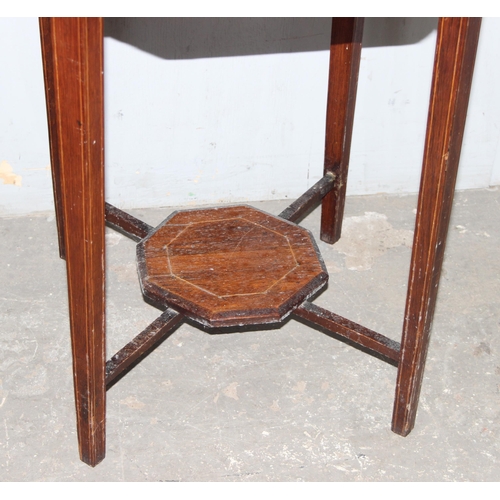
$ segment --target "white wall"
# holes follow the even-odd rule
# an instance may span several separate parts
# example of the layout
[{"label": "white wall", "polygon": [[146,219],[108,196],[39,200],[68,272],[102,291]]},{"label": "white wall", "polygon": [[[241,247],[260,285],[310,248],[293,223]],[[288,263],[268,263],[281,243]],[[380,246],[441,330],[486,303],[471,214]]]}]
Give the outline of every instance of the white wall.
[{"label": "white wall", "polygon": [[[322,18],[303,20],[155,20],[147,24],[121,20],[107,22],[105,43],[106,133],[106,187],[108,200],[120,207],[164,206],[296,197],[321,177],[322,171],[330,20]],[[435,40],[435,19],[366,19],[348,190],[348,194],[417,192],[418,187]],[[38,25],[36,18],[0,18],[0,215],[22,214],[53,209],[48,145]],[[498,50],[500,46],[500,18],[486,18],[483,22],[457,188],[466,189],[500,184],[500,68]]]},{"label": "white wall", "polygon": [[0,18],[0,215],[21,214],[44,210],[52,210],[50,167],[45,101],[37,19],[10,19]]}]

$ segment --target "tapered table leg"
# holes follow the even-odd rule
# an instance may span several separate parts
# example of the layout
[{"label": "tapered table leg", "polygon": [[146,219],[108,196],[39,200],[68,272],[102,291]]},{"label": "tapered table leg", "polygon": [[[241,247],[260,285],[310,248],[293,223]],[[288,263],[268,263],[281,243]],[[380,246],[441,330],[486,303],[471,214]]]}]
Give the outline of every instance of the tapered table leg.
[{"label": "tapered table leg", "polygon": [[60,131],[58,124],[56,93],[58,81],[56,77],[56,56],[53,45],[54,41],[52,34],[52,20],[49,18],[39,18],[42,50],[42,58],[44,74],[47,114],[48,118],[52,182],[53,187],[55,211],[57,224],[60,257],[65,259],[65,244],[64,240],[65,226],[64,215],[62,207],[62,191],[60,169],[61,160],[60,156],[61,152],[61,142]]},{"label": "tapered table leg", "polygon": [[477,45],[481,20],[476,18],[440,18],[439,22],[424,155],[408,289],[394,407],[392,428],[394,432],[404,436],[410,432],[414,425],[430,334],[452,205]]},{"label": "tapered table leg", "polygon": [[324,198],[322,204],[321,231],[320,238],[327,243],[334,243],[340,238],[344,209],[354,114],[359,69],[364,18],[333,18],[330,52],[330,62],[327,107],[324,176],[331,171],[336,177],[334,188]]},{"label": "tapered table leg", "polygon": [[104,299],[104,184],[103,119],[103,41],[102,18],[41,18],[40,23],[47,98],[51,153],[56,207],[62,255],[66,257],[77,425],[81,460],[94,467],[105,456],[105,360]]}]

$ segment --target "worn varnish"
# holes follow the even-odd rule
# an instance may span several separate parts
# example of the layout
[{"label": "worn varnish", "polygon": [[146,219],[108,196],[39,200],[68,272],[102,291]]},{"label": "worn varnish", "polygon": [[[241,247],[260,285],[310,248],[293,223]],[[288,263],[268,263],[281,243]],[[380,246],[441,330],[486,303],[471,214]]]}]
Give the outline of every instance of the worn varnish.
[{"label": "worn varnish", "polygon": [[355,345],[366,349],[381,356],[392,363],[397,365],[400,354],[400,344],[397,342],[354,322],[315,305],[310,302],[306,301],[294,311],[294,315],[302,318],[334,334],[346,339]]},{"label": "worn varnish", "polygon": [[143,293],[154,302],[171,306],[204,325],[219,327],[276,322],[281,320],[296,307],[326,284],[328,275],[313,239],[307,230],[249,206],[236,206],[201,210],[188,210],[175,213],[137,246],[138,264]]},{"label": "worn varnish", "polygon": [[364,18],[333,18],[331,36],[325,142],[324,174],[333,173],[336,177],[334,188],[326,195],[322,203],[321,228],[320,239],[333,245],[340,238],[344,211],[354,116],[364,22]]},{"label": "worn varnish", "polygon": [[400,435],[407,435],[414,426],[430,335],[451,212],[473,72],[481,22],[481,18],[440,18],[439,23],[424,155],[410,270],[405,314],[404,318],[401,353],[395,397],[392,430]]},{"label": "worn varnish", "polygon": [[[186,316],[208,326],[230,326],[277,322],[292,314],[389,360],[398,367],[392,429],[405,437],[414,425],[450,216],[481,19],[465,18],[440,18],[418,207],[402,340],[401,344],[306,301],[326,284],[328,276],[317,247],[309,232],[288,221],[297,221],[322,198],[321,239],[332,244],[340,238],[352,134],[363,25],[362,18],[333,18],[326,127],[324,177],[277,217],[246,206],[175,212],[156,229],[111,205],[104,205],[104,152],[102,18],[42,18],[40,23],[55,203],[61,257],[66,258],[78,437],[81,459],[94,467],[105,455],[105,390],[164,339]],[[106,363],[104,320],[104,214],[109,225],[138,242],[137,252],[140,280],[145,297],[165,312]]]},{"label": "worn varnish", "polygon": [[280,213],[278,216],[294,223],[303,217],[319,203],[324,197],[328,193],[334,188],[335,182],[335,175],[329,172],[323,177],[301,196]]},{"label": "worn varnish", "polygon": [[41,18],[40,23],[49,126],[54,193],[61,256],[66,258],[77,426],[81,459],[93,467],[105,457],[105,364],[104,237],[104,131],[103,108],[103,24],[101,18]]},{"label": "worn varnish", "polygon": [[105,203],[105,214],[106,224],[110,227],[130,238],[135,241],[139,241],[146,237],[153,229],[153,227],[146,223],[108,203]]},{"label": "worn varnish", "polygon": [[106,364],[106,384],[107,388],[113,385],[116,380],[120,377],[135,363],[142,358],[168,335],[182,322],[184,316],[168,308],[152,323],[112,357]]}]

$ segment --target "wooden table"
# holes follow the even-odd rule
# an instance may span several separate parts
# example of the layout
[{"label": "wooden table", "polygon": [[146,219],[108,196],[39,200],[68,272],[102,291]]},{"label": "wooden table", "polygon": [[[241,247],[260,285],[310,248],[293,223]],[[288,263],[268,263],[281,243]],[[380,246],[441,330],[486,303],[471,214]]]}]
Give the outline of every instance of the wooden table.
[{"label": "wooden table", "polygon": [[[107,362],[105,350],[105,260],[104,235],[105,219],[137,239],[143,239],[153,229],[104,203],[103,18],[41,18],[40,23],[51,151],[51,160],[60,253],[67,263],[69,307],[78,434],[81,459],[93,467],[105,457],[105,412],[106,388],[167,330],[180,321],[182,314],[168,309],[149,327],[137,337],[139,346],[129,344]],[[398,370],[392,425],[393,432],[406,436],[414,426],[449,223],[481,20],[476,18],[440,18],[439,22],[421,180],[401,345],[307,301],[294,305],[293,314],[387,358]],[[318,187],[297,204],[293,204],[283,218],[294,221],[312,201],[322,198],[321,240],[335,244],[341,234],[363,28],[363,18],[333,18],[332,29],[325,151],[325,176]]]}]

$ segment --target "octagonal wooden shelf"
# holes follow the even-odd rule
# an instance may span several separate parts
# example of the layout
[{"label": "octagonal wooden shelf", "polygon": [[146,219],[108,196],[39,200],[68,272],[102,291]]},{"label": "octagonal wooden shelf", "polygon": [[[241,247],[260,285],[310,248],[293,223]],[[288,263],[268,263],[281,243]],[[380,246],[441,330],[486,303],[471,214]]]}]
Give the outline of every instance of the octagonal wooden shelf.
[{"label": "octagonal wooden shelf", "polygon": [[171,307],[204,325],[214,327],[280,322],[295,308],[322,288],[328,282],[328,274],[318,249],[309,231],[285,220],[248,206],[233,206],[229,207],[189,210],[175,212],[137,245],[137,254],[139,275],[143,294],[158,305]]}]

